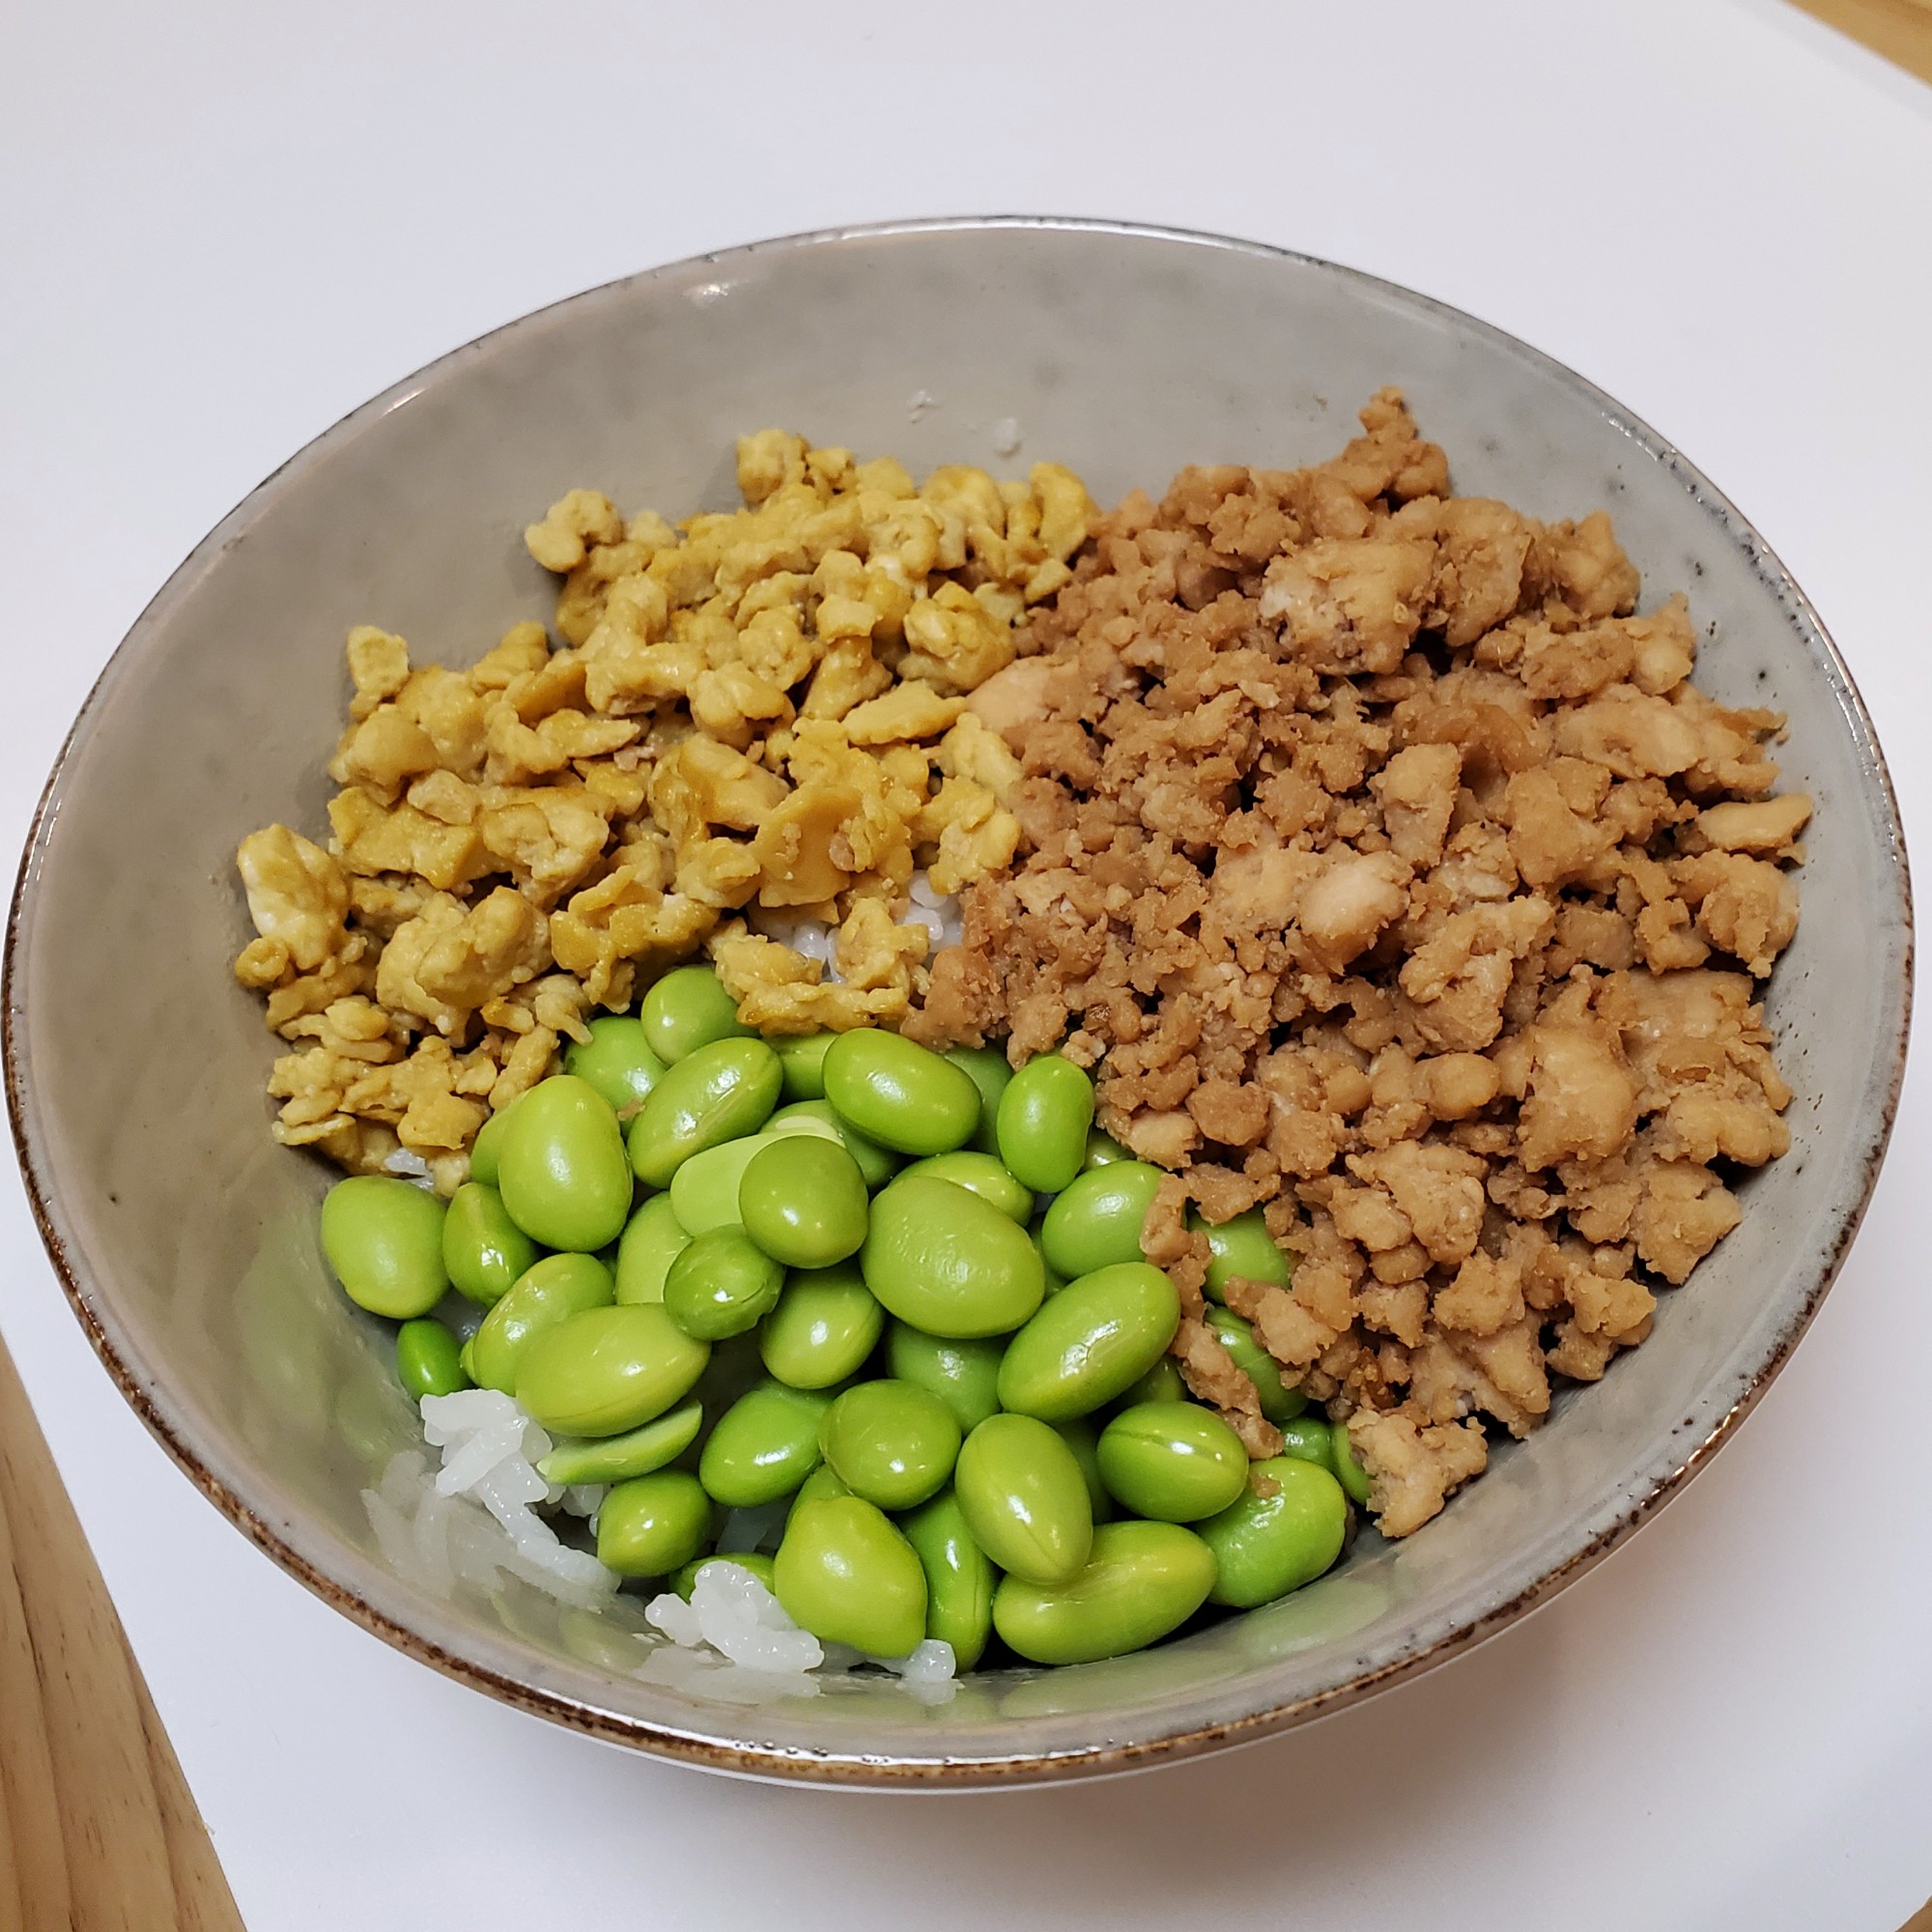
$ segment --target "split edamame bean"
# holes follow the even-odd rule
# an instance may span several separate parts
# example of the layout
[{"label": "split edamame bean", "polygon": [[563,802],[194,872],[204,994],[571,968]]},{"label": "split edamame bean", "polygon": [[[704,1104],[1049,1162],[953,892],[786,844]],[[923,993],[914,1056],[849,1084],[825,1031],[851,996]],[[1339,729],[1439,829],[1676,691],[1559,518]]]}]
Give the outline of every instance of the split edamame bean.
[{"label": "split edamame bean", "polygon": [[823,1059],[837,1036],[830,1031],[807,1036],[779,1037],[770,1041],[780,1059],[782,1071],[782,1092],[787,1101],[814,1100],[824,1098]]},{"label": "split edamame bean", "polygon": [[542,1081],[522,1097],[503,1134],[498,1163],[498,1185],[504,1206],[515,1224],[541,1245],[560,1251],[593,1253],[618,1238],[630,1212],[633,1191],[622,1133],[612,1108],[584,1079],[561,1073]]},{"label": "split edamame bean", "polygon": [[1000,1097],[996,1124],[1000,1159],[1018,1180],[1038,1193],[1057,1193],[1067,1186],[1082,1168],[1095,1100],[1092,1081],[1086,1072],[1057,1053],[1037,1055],[1020,1067]]},{"label": "split edamame bean", "polygon": [[772,1114],[764,1130],[771,1134],[807,1133],[840,1141],[859,1167],[868,1191],[884,1185],[901,1166],[898,1157],[891,1151],[866,1138],[839,1119],[828,1100],[821,1098],[785,1105]]},{"label": "split edamame bean", "polygon": [[666,972],[646,992],[639,1007],[639,1023],[646,1043],[666,1066],[683,1060],[699,1048],[724,1038],[753,1036],[755,1031],[740,1022],[735,1004],[712,968],[694,963]]},{"label": "split edamame bean", "polygon": [[791,1620],[824,1641],[848,1643],[869,1655],[892,1658],[906,1655],[924,1638],[926,1618],[926,1580],[920,1559],[904,1536],[876,1506],[853,1494],[801,1502],[791,1513],[774,1563],[774,1591]]},{"label": "split edamame bean", "polygon": [[637,1178],[655,1189],[668,1186],[680,1165],[693,1154],[755,1132],[772,1113],[782,1084],[779,1057],[761,1039],[733,1037],[701,1045],[669,1066],[631,1122],[628,1138],[630,1165]]},{"label": "split edamame bean", "polygon": [[698,1465],[699,1480],[713,1499],[729,1508],[755,1508],[796,1492],[821,1462],[820,1429],[832,1400],[826,1395],[793,1389],[773,1380],[750,1389],[721,1416],[705,1445]]},{"label": "split edamame bean", "polygon": [[1136,1516],[1162,1521],[1196,1522],[1213,1517],[1234,1504],[1248,1485],[1249,1464],[1246,1450],[1233,1430],[1213,1410],[1191,1403],[1155,1401],[1123,1411],[1108,1424],[1098,1443],[1098,1467],[1109,1493]]},{"label": "split edamame bean", "polygon": [[703,1342],[719,1341],[748,1333],[777,1304],[783,1283],[783,1267],[758,1248],[739,1226],[732,1225],[696,1235],[671,1263],[665,1279],[664,1307],[670,1319],[686,1333]]},{"label": "split edamame bean", "polygon": [[961,1148],[972,1135],[980,1112],[980,1091],[967,1071],[922,1045],[895,1034],[868,1028],[841,1034],[828,1050],[822,1066],[826,1097],[839,1117],[867,1138],[904,1154],[926,1156]]},{"label": "split edamame bean", "polygon": [[1002,1580],[994,1596],[993,1624],[1004,1641],[1019,1655],[1043,1665],[1090,1662],[1137,1651],[1172,1633],[1198,1610],[1215,1583],[1215,1556],[1199,1535],[1178,1524],[1128,1520],[1095,1529],[1090,1560],[1076,1575],[1057,1584],[1042,1584],[1011,1573]]},{"label": "split edamame bean", "polygon": [[734,1565],[750,1573],[769,1590],[774,1581],[774,1558],[770,1555],[753,1549],[728,1552],[719,1552],[697,1558],[687,1564],[677,1572],[672,1582],[673,1590],[688,1602],[699,1574],[712,1564],[724,1563]]},{"label": "split edamame bean", "polygon": [[585,1080],[617,1112],[640,1104],[666,1070],[666,1063],[650,1046],[640,1020],[631,1015],[605,1014],[588,1022],[589,1040],[570,1042],[563,1057],[563,1071]]},{"label": "split edamame bean", "polygon": [[842,1145],[806,1133],[767,1137],[743,1171],[737,1194],[738,1216],[752,1240],[776,1261],[795,1268],[824,1268],[854,1256],[864,1241],[868,1220],[867,1193],[861,1170]]},{"label": "split edamame bean", "polygon": [[948,1181],[972,1191],[1024,1227],[1033,1219],[1035,1196],[1009,1174],[995,1155],[963,1149],[913,1162],[901,1171],[903,1176],[918,1175]]},{"label": "split edamame bean", "polygon": [[670,1408],[690,1392],[710,1359],[709,1345],[680,1329],[662,1305],[650,1304],[595,1307],[570,1316],[529,1343],[517,1367],[515,1395],[520,1406],[547,1431],[578,1436],[602,1437],[632,1431]]},{"label": "split edamame bean", "polygon": [[1160,1168],[1122,1158],[1082,1171],[1059,1193],[1046,1210],[1040,1236],[1048,1264],[1069,1279],[1111,1264],[1146,1260],[1140,1237],[1148,1212],[1164,1177]]},{"label": "split edamame bean", "polygon": [[452,1285],[469,1299],[487,1308],[501,1297],[538,1258],[538,1247],[510,1217],[496,1187],[472,1179],[460,1186],[449,1203],[442,1221],[441,1251],[444,1268]]},{"label": "split edamame bean", "polygon": [[1005,1343],[997,1338],[953,1339],[931,1335],[895,1319],[887,1338],[886,1362],[891,1377],[922,1387],[940,1398],[952,1410],[964,1433],[1000,1410],[997,1382]]},{"label": "split edamame bean", "polygon": [[469,1385],[469,1378],[460,1364],[460,1346],[454,1334],[440,1321],[424,1316],[404,1321],[397,1335],[396,1359],[399,1379],[412,1400],[419,1402],[426,1396],[449,1395]]},{"label": "split edamame bean", "polygon": [[611,1487],[599,1510],[596,1544],[598,1559],[620,1576],[639,1577],[670,1576],[698,1555],[709,1537],[713,1505],[696,1477],[683,1471],[664,1468]]},{"label": "split edamame bean", "polygon": [[566,1253],[548,1256],[535,1263],[487,1314],[468,1346],[468,1371],[478,1385],[515,1396],[521,1359],[538,1337],[577,1313],[611,1304],[615,1289],[610,1269],[592,1255]]},{"label": "split edamame bean", "polygon": [[888,1378],[862,1382],[843,1392],[826,1408],[818,1435],[825,1460],[853,1493],[888,1511],[904,1511],[927,1500],[948,1481],[959,1452],[962,1433],[952,1411],[940,1398],[918,1385]]},{"label": "split edamame bean", "polygon": [[624,1305],[663,1301],[666,1276],[673,1261],[693,1237],[678,1220],[668,1193],[660,1193],[647,1198],[631,1217],[620,1239],[615,1268],[615,1299]]},{"label": "split edamame bean", "polygon": [[1213,1602],[1237,1608],[1250,1608],[1286,1595],[1328,1571],[1340,1553],[1346,1534],[1348,1502],[1340,1484],[1325,1468],[1298,1458],[1282,1456],[1254,1464],[1253,1474],[1271,1486],[1271,1493],[1261,1495],[1251,1482],[1232,1505],[1200,1525],[1199,1533],[1216,1557]]},{"label": "split edamame bean", "polygon": [[860,1261],[867,1285],[890,1313],[929,1334],[956,1339],[995,1335],[1018,1328],[1037,1310],[1044,1293],[1044,1266],[1026,1231],[980,1196],[947,1181],[917,1176],[894,1180],[874,1198]]},{"label": "split edamame bean", "polygon": [[336,1182],[325,1198],[320,1218],[321,1242],[327,1259],[351,1300],[369,1312],[400,1321],[426,1315],[440,1300],[449,1284],[442,1258],[443,1203],[435,1195],[395,1177],[353,1176]]},{"label": "split edamame bean", "polygon": [[695,1442],[703,1421],[702,1404],[692,1399],[633,1430],[601,1438],[560,1441],[535,1466],[547,1482],[563,1485],[611,1484],[644,1475],[671,1463]]},{"label": "split edamame bean", "polygon": [[972,1430],[961,1446],[954,1470],[954,1492],[974,1538],[991,1560],[1012,1575],[1045,1584],[1068,1582],[1086,1563],[1094,1532],[1087,1481],[1072,1448],[1049,1426],[1027,1415],[995,1414]]},{"label": "split edamame bean", "polygon": [[667,1194],[680,1225],[692,1236],[741,1223],[739,1193],[744,1173],[767,1142],[763,1134],[753,1134],[726,1142],[689,1156],[673,1175]]},{"label": "split edamame bean", "polygon": [[1009,1345],[1000,1370],[999,1392],[1003,1407],[1048,1421],[1065,1421],[1091,1412],[1123,1393],[1165,1355],[1180,1322],[1179,1292],[1163,1270],[1143,1262],[1112,1264],[1078,1278],[1045,1302]]},{"label": "split edamame bean", "polygon": [[1352,1448],[1346,1422],[1337,1421],[1329,1424],[1331,1455],[1334,1472],[1349,1498],[1359,1507],[1366,1507],[1370,1498],[1371,1479]]},{"label": "split edamame bean", "polygon": [[980,1112],[968,1146],[975,1151],[998,1156],[996,1122],[999,1099],[1012,1077],[1012,1069],[1003,1049],[991,1046],[979,1048],[957,1047],[946,1050],[942,1057],[966,1072],[973,1081],[980,1096]]},{"label": "split edamame bean", "polygon": [[1293,1278],[1293,1262],[1269,1235],[1262,1209],[1254,1208],[1216,1226],[1191,1211],[1186,1219],[1190,1230],[1207,1237],[1210,1253],[1205,1284],[1207,1293],[1216,1302],[1225,1303],[1227,1283],[1234,1277],[1289,1287]]},{"label": "split edamame bean", "polygon": [[1276,1361],[1253,1335],[1250,1323],[1223,1307],[1211,1306],[1206,1311],[1207,1321],[1238,1367],[1256,1383],[1264,1418],[1279,1425],[1299,1415],[1307,1405],[1301,1389],[1285,1386]]},{"label": "split edamame bean", "polygon": [[973,1537],[953,1492],[948,1489],[904,1518],[899,1527],[921,1561],[927,1583],[926,1636],[952,1645],[958,1670],[972,1669],[982,1654],[991,1630],[992,1603],[997,1579],[992,1564]]},{"label": "split edamame bean", "polygon": [[795,1272],[788,1277],[777,1304],[761,1323],[758,1334],[761,1358],[770,1375],[790,1387],[810,1390],[830,1387],[857,1374],[876,1347],[884,1324],[884,1310],[867,1288],[856,1264],[849,1261],[831,1267]]}]

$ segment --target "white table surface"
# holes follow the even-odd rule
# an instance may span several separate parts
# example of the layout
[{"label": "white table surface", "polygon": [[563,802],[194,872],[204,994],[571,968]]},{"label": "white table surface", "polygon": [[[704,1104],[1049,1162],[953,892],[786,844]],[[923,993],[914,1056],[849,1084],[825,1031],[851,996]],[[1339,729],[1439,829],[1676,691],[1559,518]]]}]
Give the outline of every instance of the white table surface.
[{"label": "white table surface", "polygon": [[[182,555],[257,480],[348,408],[455,343],[579,288],[712,245],[854,219],[996,209],[1108,214],[1222,230],[1339,258],[1474,310],[1578,367],[1675,440],[1752,518],[1818,602],[1880,723],[1918,850],[1932,853],[1932,654],[1924,566],[1932,541],[1932,94],[1770,0],[1435,4],[798,5],[235,4],[16,0],[0,24],[0,842],[14,846],[70,718],[115,641]],[[1797,1361],[1713,1469],[1631,1546],[1531,1621],[1426,1679],[1272,1745],[1121,1782],[945,1799],[752,1787],[606,1750],[452,1686],[353,1628],[254,1551],[179,1476],[117,1397],[61,1300],[11,1174],[0,1202],[0,1320],[253,1932],[629,1925],[974,1926],[1515,1928],[1894,1928],[1932,1892],[1932,1553],[1922,1418],[1932,1303],[1916,1208],[1932,1138],[1921,1065],[1865,1232]]]}]

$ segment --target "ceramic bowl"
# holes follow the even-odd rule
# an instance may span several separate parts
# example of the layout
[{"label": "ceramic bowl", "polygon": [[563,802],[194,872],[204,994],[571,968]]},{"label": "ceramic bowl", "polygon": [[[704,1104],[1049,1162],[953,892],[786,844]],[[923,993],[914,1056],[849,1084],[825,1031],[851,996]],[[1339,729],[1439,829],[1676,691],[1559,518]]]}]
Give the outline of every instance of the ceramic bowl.
[{"label": "ceramic bowl", "polygon": [[[210,534],[143,613],[91,695],[47,788],[23,867],[9,937],[5,1055],[14,1131],[43,1233],[77,1314],[126,1397],[205,1494],[291,1574],[384,1640],[489,1694],[591,1735],[712,1768],[851,1783],[960,1785],[1113,1772],[1278,1732],[1423,1670],[1494,1633],[1585,1572],[1706,1462],[1783,1363],[1825,1295],[1872,1189],[1900,1085],[1910,977],[1909,895],[1898,816],[1868,718],[1814,611],[1747,523],[1668,443],[1585,382],[1499,331],[1410,293],[1321,262],[1211,238],[1070,221],[998,218],[816,235],[702,257],[582,294],[464,347],[358,410],[280,469]],[[1341,1569],[1292,1598],[1148,1653],[1097,1666],[979,1676],[931,1708],[884,1681],[752,1707],[638,1680],[634,1642],[519,1585],[440,1587],[419,1565],[385,1558],[364,1494],[418,1435],[381,1326],[353,1311],[327,1278],[314,1231],[325,1169],[270,1142],[262,1083],[273,1043],[228,964],[248,931],[231,856],[245,832],[277,818],[319,834],[344,696],[343,634],[363,620],[405,633],[420,662],[469,663],[515,618],[550,615],[553,582],[525,556],[520,528],[572,484],[676,513],[731,502],[734,435],[773,421],[910,464],[1068,462],[1103,502],[1197,460],[1293,466],[1338,449],[1369,393],[1394,381],[1451,458],[1458,487],[1554,519],[1607,505],[1653,598],[1687,588],[1703,641],[1698,680],[1720,699],[1787,710],[1786,781],[1815,793],[1801,930],[1768,995],[1781,1066],[1795,1087],[1790,1155],[1744,1185],[1745,1222],[1661,1309],[1654,1337],[1596,1385],[1560,1394],[1550,1423],[1406,1542],[1363,1535]]]}]

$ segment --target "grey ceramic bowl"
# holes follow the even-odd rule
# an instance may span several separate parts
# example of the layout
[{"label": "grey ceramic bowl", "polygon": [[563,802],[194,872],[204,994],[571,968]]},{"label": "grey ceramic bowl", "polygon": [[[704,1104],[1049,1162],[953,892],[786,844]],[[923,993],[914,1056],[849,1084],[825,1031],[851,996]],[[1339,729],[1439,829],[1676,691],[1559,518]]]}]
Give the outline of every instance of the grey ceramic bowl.
[{"label": "grey ceramic bowl", "polygon": [[[79,1317],[124,1393],[202,1492],[292,1574],[381,1637],[484,1691],[589,1734],[713,1768],[853,1783],[958,1785],[1111,1772],[1263,1736],[1364,1696],[1477,1643],[1580,1576],[1696,1471],[1776,1374],[1819,1305],[1871,1193],[1900,1082],[1911,970],[1908,888],[1898,817],[1868,719],[1814,612],[1747,524],[1665,441],[1573,374],[1492,328],[1383,282],[1256,245],[1105,224],[1014,219],[930,224],[784,240],[661,269],[565,301],[460,350],[355,412],[268,480],[207,538],[142,615],[91,696],[46,791],[14,904],[6,1008],[7,1082],[19,1151],[46,1242]],[[1281,1604],[1114,1664],[980,1676],[934,1710],[884,1684],[749,1710],[615,1675],[598,1625],[520,1589],[438,1595],[383,1560],[360,1493],[416,1432],[377,1323],[358,1318],[326,1278],[313,1227],[325,1171],[270,1144],[261,1085],[272,1043],[227,968],[247,928],[230,860],[242,834],[274,818],[318,831],[346,688],[340,640],[360,620],[404,632],[422,661],[469,662],[515,617],[549,615],[553,588],[518,542],[521,526],[574,483],[673,512],[729,500],[735,433],[774,421],[920,466],[996,458],[996,425],[1016,418],[1023,451],[1073,464],[1103,501],[1195,460],[1296,465],[1339,447],[1362,400],[1384,382],[1404,384],[1428,435],[1447,445],[1459,486],[1553,519],[1607,505],[1654,597],[1687,587],[1705,640],[1698,678],[1720,698],[1788,709],[1787,779],[1817,795],[1800,933],[1770,989],[1781,1065],[1797,1089],[1790,1156],[1747,1183],[1745,1223],[1661,1310],[1654,1338],[1595,1386],[1560,1396],[1550,1424],[1407,1542],[1363,1537],[1343,1569]]]}]

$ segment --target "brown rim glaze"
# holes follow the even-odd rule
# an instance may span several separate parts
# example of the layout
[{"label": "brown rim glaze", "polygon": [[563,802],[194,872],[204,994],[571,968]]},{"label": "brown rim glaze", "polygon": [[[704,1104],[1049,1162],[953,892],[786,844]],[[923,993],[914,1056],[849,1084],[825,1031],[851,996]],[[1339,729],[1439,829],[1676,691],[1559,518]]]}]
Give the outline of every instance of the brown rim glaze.
[{"label": "brown rim glaze", "polygon": [[[20,862],[0,963],[0,1037],[12,1135],[37,1227],[74,1314],[122,1395],[184,1473],[250,1541],[318,1597],[373,1634],[458,1682],[581,1734],[725,1774],[852,1786],[966,1788],[1120,1774],[1262,1739],[1358,1702],[1465,1652],[1548,1601],[1586,1573],[1674,1497],[1709,1462],[1784,1367],[1839,1271],[1871,1198],[1897,1111],[1909,1033],[1915,946],[1905,843],[1893,786],[1868,715],[1838,651],[1809,602],[1747,520],[1662,437],[1576,372],[1488,324],[1395,284],[1304,254],[1195,231],[1072,217],[989,216],[872,224],[806,233],[693,258],[598,287],[522,317],[437,359],[339,420],[274,471],[193,551],[143,611],[92,688],[43,791]],[[293,1548],[235,1490],[214,1475],[163,1395],[145,1386],[116,1346],[56,1225],[57,1179],[43,1167],[29,1122],[28,1079],[15,995],[19,937],[32,913],[39,862],[70,756],[113,680],[124,652],[175,589],[238,539],[250,507],[275,481],[410,397],[428,380],[496,341],[581,301],[691,268],[849,240],[997,228],[1066,230],[1187,242],[1297,263],[1450,321],[1559,376],[1718,518],[1780,602],[1814,632],[1834,678],[1889,831],[1889,858],[1902,948],[1880,1105],[1855,1196],[1840,1209],[1833,1241],[1805,1296],[1734,1403],[1672,1469],[1626,1505],[1605,1528],[1514,1597],[1414,1651],[1313,1695],[1130,1745],[1092,1747],[1055,1754],[900,1760],[727,1747],[611,1713],[516,1680],[440,1645],[383,1612]]]}]

